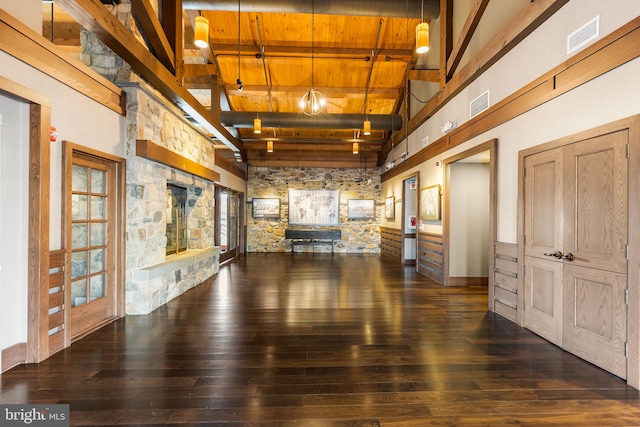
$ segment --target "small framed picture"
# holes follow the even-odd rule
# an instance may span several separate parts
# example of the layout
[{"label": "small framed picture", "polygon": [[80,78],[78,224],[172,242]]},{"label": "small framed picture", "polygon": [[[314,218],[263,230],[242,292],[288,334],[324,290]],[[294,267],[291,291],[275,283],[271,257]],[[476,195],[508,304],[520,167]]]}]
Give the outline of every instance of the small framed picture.
[{"label": "small framed picture", "polygon": [[421,189],[420,200],[420,219],[422,220],[429,221],[440,220],[440,184],[429,186]]},{"label": "small framed picture", "polygon": [[280,198],[253,198],[252,203],[252,218],[280,218]]},{"label": "small framed picture", "polygon": [[392,195],[391,197],[387,197],[385,201],[385,218],[391,220],[395,219],[395,199]]},{"label": "small framed picture", "polygon": [[367,219],[365,220],[375,219],[375,200],[371,199],[348,199],[348,218],[351,219]]}]

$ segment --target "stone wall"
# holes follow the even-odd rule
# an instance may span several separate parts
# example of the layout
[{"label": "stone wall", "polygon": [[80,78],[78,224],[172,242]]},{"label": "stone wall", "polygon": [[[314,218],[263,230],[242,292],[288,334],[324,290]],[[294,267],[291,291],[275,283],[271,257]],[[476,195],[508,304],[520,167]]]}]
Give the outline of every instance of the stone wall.
[{"label": "stone wall", "polygon": [[187,216],[188,236],[188,252],[214,248],[215,205],[214,183],[195,176],[137,156],[135,145],[137,139],[148,139],[161,146],[212,169],[215,163],[213,143],[184,119],[177,109],[166,104],[160,96],[143,83],[127,84],[121,84],[127,95],[126,155],[127,163],[127,258],[126,309],[128,314],[146,314],[178,295],[214,275],[219,269],[217,253],[188,265],[182,265],[150,279],[139,274],[139,270],[162,264],[166,266],[172,258],[179,260],[180,256],[166,257],[167,184],[171,183],[188,188]]},{"label": "stone wall", "polygon": [[[279,198],[281,206],[280,217],[276,219],[264,218],[251,218],[251,204],[247,203],[247,252],[280,252],[291,251],[291,242],[283,237],[288,225],[288,189],[324,189],[340,191],[340,227],[343,239],[334,247],[334,251],[340,253],[380,253],[380,218],[384,211],[384,203],[381,199],[380,170],[349,169],[339,169],[268,167],[249,167],[248,200],[255,198]],[[376,220],[348,219],[348,199],[375,199],[376,211]],[[296,246],[296,251],[305,251],[328,252],[332,249],[328,246],[320,245],[318,246]]]}]

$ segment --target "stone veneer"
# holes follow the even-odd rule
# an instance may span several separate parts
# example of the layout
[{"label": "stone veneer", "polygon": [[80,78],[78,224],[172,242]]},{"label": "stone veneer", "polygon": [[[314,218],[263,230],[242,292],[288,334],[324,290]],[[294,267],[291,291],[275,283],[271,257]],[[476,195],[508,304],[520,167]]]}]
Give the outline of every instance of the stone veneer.
[{"label": "stone veneer", "polygon": [[[219,251],[205,251],[214,247],[215,204],[214,183],[182,171],[136,156],[136,139],[148,139],[161,146],[212,169],[215,161],[213,145],[208,138],[196,129],[173,108],[164,103],[162,99],[143,83],[132,83],[127,85],[120,84],[127,94],[126,154],[127,162],[127,257],[126,314],[146,314],[217,273],[219,269]],[[195,257],[185,264],[183,255],[166,256],[166,242],[167,182],[188,188],[187,207],[188,247],[187,253],[204,253],[206,257]],[[149,276],[141,273],[148,270],[161,271],[162,274]],[[171,259],[175,260],[175,268],[171,268]]]},{"label": "stone veneer", "polygon": [[[367,170],[359,169],[264,167],[249,167],[248,200],[255,198],[279,198],[281,206],[279,219],[259,219],[251,217],[251,204],[247,204],[247,252],[278,252],[291,251],[291,242],[283,237],[288,226],[288,189],[323,189],[340,190],[340,227],[342,234],[342,240],[334,246],[334,251],[340,253],[380,253],[380,219],[384,209],[384,203],[381,199],[380,170]],[[372,199],[376,201],[376,220],[348,219],[348,199]],[[330,252],[330,246],[319,245],[317,246],[297,246],[296,251]]]}]

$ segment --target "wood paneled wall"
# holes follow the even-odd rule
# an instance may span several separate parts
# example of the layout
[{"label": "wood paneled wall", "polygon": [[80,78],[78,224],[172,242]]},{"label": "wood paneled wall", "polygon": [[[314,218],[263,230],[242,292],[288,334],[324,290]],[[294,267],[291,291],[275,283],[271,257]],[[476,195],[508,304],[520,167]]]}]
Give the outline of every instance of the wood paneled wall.
[{"label": "wood paneled wall", "polygon": [[402,258],[402,234],[401,230],[384,227],[380,227],[381,237],[381,253],[392,258],[397,261],[401,262]]},{"label": "wood paneled wall", "polygon": [[440,284],[444,284],[444,260],[443,237],[441,234],[436,234],[421,232],[418,233],[418,273],[419,273],[435,281]]},{"label": "wood paneled wall", "polygon": [[518,270],[518,249],[517,244],[499,242],[495,242],[493,255],[494,259],[494,267],[492,273],[494,281],[492,292],[490,292],[489,309],[515,322],[518,322],[518,288],[517,284]]},{"label": "wood paneled wall", "polygon": [[66,333],[66,318],[65,295],[67,291],[66,286],[65,273],[69,271],[70,263],[68,253],[63,249],[50,252],[49,263],[49,355],[53,355],[67,346]]}]

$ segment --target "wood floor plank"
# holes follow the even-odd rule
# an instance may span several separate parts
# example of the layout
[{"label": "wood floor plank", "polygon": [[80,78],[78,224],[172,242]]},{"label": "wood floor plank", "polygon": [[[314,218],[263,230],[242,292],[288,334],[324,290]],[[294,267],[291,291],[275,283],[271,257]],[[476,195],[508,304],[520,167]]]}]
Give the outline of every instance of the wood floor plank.
[{"label": "wood floor plank", "polygon": [[233,427],[434,426],[640,426],[640,393],[625,382],[564,351],[497,314],[487,312],[487,287],[479,286],[445,288],[415,273],[414,269],[373,255],[287,254],[249,254],[222,266],[218,275],[145,316],[129,316],[99,330],[38,365],[19,366],[0,376],[0,403],[69,403],[72,426],[144,425],[148,426],[201,425]]}]

